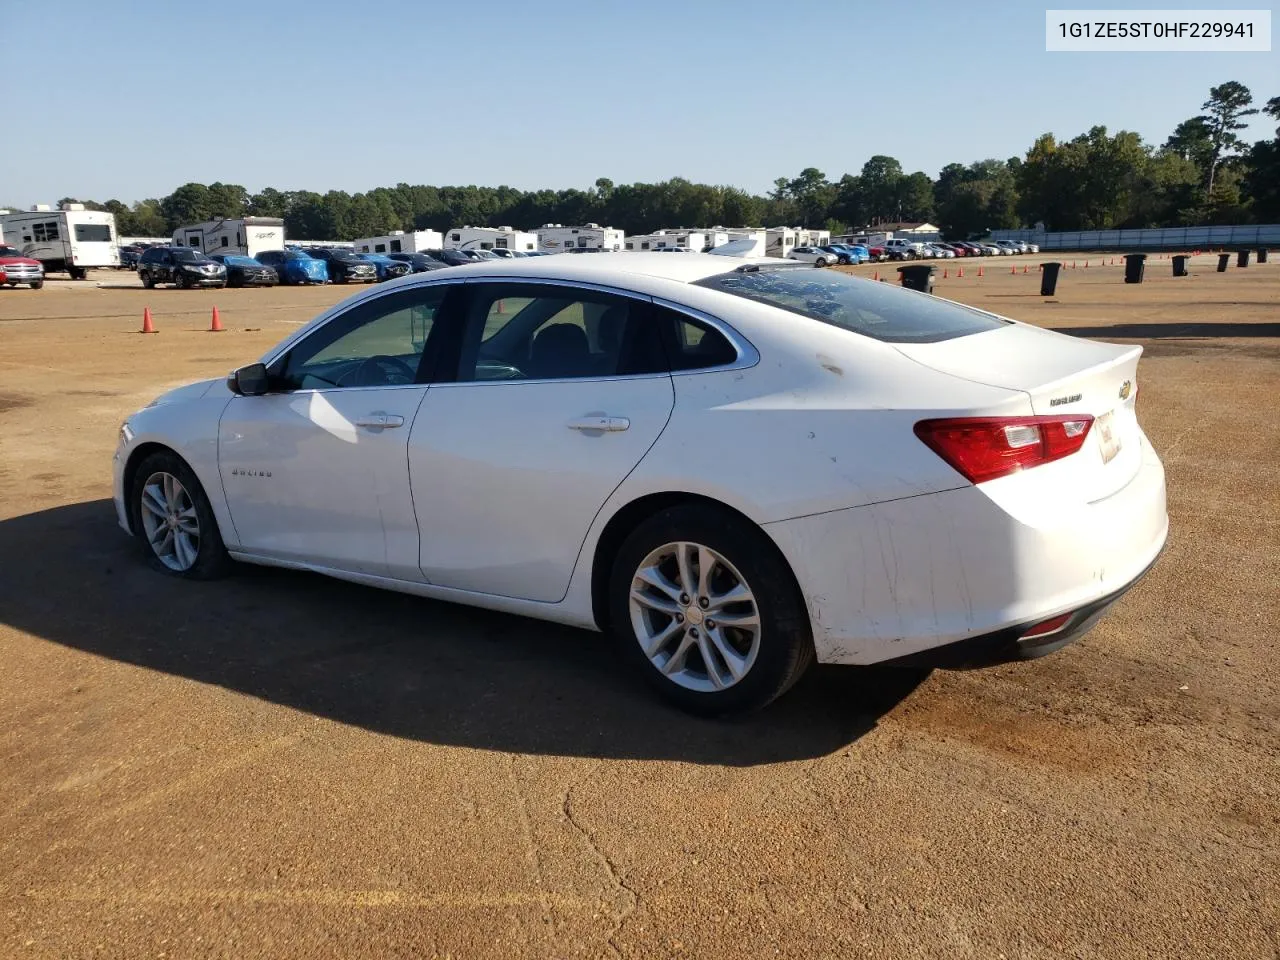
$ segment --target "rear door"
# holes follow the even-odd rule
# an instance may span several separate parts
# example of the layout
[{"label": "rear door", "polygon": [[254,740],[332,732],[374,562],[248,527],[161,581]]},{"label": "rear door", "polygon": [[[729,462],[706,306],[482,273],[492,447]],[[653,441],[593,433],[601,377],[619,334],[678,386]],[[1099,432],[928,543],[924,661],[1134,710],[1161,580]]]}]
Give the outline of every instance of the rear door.
[{"label": "rear door", "polygon": [[590,524],[609,496],[645,455],[665,427],[674,403],[674,390],[648,301],[568,283],[469,282],[455,368],[428,392],[409,437],[408,459],[421,538],[421,569],[427,582],[457,589],[546,602],[562,600]]}]

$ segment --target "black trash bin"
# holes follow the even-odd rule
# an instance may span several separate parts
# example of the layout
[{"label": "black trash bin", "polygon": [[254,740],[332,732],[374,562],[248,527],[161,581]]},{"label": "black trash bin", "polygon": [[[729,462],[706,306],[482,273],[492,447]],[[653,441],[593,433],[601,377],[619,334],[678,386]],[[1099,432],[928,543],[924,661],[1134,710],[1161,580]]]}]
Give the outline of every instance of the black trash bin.
[{"label": "black trash bin", "polygon": [[1230,259],[1230,254],[1226,253],[1221,253],[1219,256],[1217,268],[1217,272],[1225,272],[1227,271]]},{"label": "black trash bin", "polygon": [[1059,272],[1062,266],[1061,262],[1048,262],[1041,264],[1041,278],[1040,295],[1047,297],[1054,295],[1058,278]]},{"label": "black trash bin", "polygon": [[933,267],[929,265],[914,265],[896,268],[899,274],[901,286],[906,288],[928,293],[932,293],[934,281],[933,276]]},{"label": "black trash bin", "polygon": [[1249,257],[1250,251],[1246,249],[1237,251],[1237,267],[1244,268],[1249,265]]},{"label": "black trash bin", "polygon": [[1124,256],[1125,266],[1124,283],[1139,283],[1143,282],[1144,266],[1146,255],[1138,253]]},{"label": "black trash bin", "polygon": [[1257,255],[1257,262],[1260,264],[1267,263],[1268,249],[1263,247],[1257,249],[1256,253]]},{"label": "black trash bin", "polygon": [[1172,270],[1173,276],[1178,277],[1187,276],[1188,274],[1186,267],[1187,262],[1189,258],[1187,255],[1176,255],[1172,257]]}]

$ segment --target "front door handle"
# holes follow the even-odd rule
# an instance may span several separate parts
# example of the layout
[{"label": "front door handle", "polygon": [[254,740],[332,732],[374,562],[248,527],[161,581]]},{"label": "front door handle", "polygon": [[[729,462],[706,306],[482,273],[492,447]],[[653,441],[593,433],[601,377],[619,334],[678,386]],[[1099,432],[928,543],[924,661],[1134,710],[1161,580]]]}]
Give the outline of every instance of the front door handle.
[{"label": "front door handle", "polygon": [[599,415],[592,415],[569,421],[567,425],[570,429],[587,432],[595,431],[604,432],[620,432],[629,429],[630,423],[629,419],[624,417],[615,417]]},{"label": "front door handle", "polygon": [[404,418],[398,415],[372,414],[364,417],[358,418],[354,421],[354,426],[375,429],[393,428],[403,426]]}]

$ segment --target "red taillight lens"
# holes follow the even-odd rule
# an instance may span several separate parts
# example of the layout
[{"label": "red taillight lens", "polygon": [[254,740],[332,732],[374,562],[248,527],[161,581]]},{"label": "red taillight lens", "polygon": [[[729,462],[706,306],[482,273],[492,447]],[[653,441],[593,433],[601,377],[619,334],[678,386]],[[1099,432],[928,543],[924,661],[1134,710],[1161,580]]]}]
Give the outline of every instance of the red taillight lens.
[{"label": "red taillight lens", "polygon": [[976,484],[1066,457],[1081,449],[1093,423],[1093,417],[1086,414],[1000,418],[953,418],[920,421],[914,427],[916,435],[937,454],[972,483]]}]

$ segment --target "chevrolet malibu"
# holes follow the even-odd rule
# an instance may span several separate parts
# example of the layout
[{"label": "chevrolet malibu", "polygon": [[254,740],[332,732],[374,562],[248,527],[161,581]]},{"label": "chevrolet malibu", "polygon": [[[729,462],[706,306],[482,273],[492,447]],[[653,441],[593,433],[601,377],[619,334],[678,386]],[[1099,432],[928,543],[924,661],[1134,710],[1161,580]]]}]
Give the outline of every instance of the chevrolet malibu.
[{"label": "chevrolet malibu", "polygon": [[992,662],[1043,655],[1078,636],[1155,562],[1167,535],[1164,471],[1135,416],[1140,348],[1067,337],[927,295],[785,261],[632,253],[493,261],[395,280],[347,299],[226,378],[195,383],[164,395],[123,422],[113,465],[117,518],[157,571],[199,580],[224,574],[233,560],[313,571],[361,583],[612,633],[632,667],[687,710],[715,714],[757,709],[787,690],[811,663]]}]

